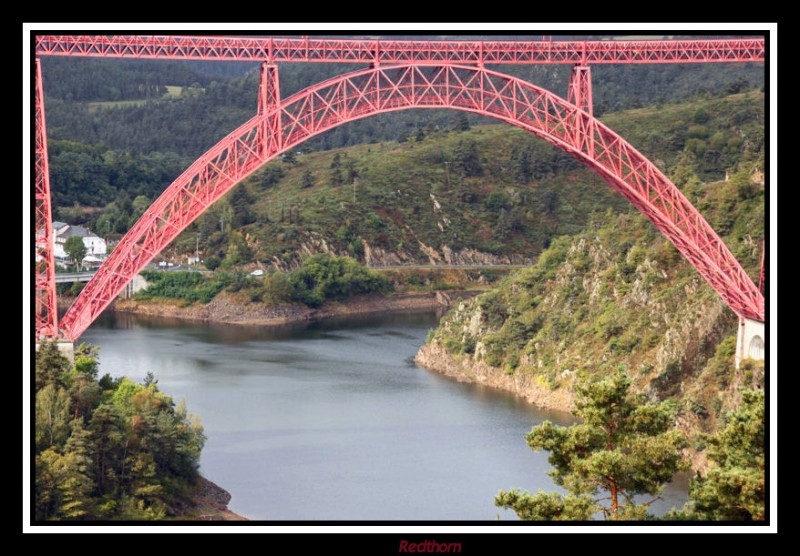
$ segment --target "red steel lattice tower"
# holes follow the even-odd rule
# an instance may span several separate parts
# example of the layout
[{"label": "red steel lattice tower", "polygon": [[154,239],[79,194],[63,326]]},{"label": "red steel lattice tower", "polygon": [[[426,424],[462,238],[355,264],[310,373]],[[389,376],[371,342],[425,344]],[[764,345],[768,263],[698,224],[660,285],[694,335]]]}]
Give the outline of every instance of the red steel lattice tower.
[{"label": "red steel lattice tower", "polygon": [[40,59],[36,59],[35,64],[35,237],[35,323],[37,340],[45,338],[54,338],[58,336],[58,331],[53,243],[52,219],[44,102]]},{"label": "red steel lattice tower", "polygon": [[278,67],[274,64],[262,63],[261,67],[257,113],[260,116],[266,116],[260,130],[260,147],[264,153],[278,151],[281,147],[281,122],[280,113],[274,110],[280,106],[280,93]]},{"label": "red steel lattice tower", "polygon": [[592,86],[591,83],[591,70],[589,66],[583,65],[575,65],[572,69],[569,85],[567,100],[577,106],[591,115],[593,115]]}]

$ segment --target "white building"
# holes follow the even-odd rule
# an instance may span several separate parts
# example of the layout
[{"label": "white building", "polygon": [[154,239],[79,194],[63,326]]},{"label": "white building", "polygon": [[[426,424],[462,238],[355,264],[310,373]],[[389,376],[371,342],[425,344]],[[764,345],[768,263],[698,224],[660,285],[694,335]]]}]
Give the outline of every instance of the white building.
[{"label": "white building", "polygon": [[81,237],[86,248],[86,256],[83,261],[94,262],[103,259],[107,253],[107,246],[104,239],[91,232],[88,228],[67,224],[63,222],[54,221],[53,226],[54,248],[54,257],[59,262],[66,262],[70,260],[64,248],[67,238],[75,236]]}]

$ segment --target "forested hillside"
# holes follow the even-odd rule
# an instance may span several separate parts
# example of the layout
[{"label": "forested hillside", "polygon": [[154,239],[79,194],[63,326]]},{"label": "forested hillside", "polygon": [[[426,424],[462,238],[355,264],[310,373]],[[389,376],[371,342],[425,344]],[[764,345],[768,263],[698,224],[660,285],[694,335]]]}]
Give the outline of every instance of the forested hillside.
[{"label": "forested hillside", "polygon": [[[102,143],[113,150],[127,150],[145,154],[154,151],[172,152],[193,159],[255,114],[258,73],[254,67],[244,76],[228,80],[212,80],[177,63],[153,62],[156,69],[150,70],[143,60],[126,72],[117,67],[129,61],[49,59],[43,64],[45,91],[47,96],[48,132],[53,139],[67,139],[89,144]],[[731,94],[763,85],[763,70],[755,64],[723,65],[599,66],[593,70],[594,105],[597,114],[683,99],[693,95]],[[321,150],[364,143],[401,139],[414,135],[419,127],[449,127],[450,111],[436,110],[381,115],[343,126],[309,142],[306,149]],[[355,65],[313,64],[284,64],[280,66],[281,91],[284,98],[303,88],[360,67]],[[566,96],[569,66],[504,66],[497,69]],[[473,124],[489,121],[476,116],[469,116]],[[71,85],[85,70],[93,79],[81,79]],[[55,67],[56,78],[50,77],[50,67]],[[108,72],[110,80],[99,78]]]},{"label": "forested hillside", "polygon": [[[228,260],[228,267],[253,263],[280,268],[298,267],[302,253],[324,252],[353,256],[364,262],[379,264],[414,262],[522,262],[535,256],[555,236],[579,232],[594,210],[629,211],[629,205],[599,178],[568,155],[529,134],[506,125],[471,126],[461,113],[449,113],[446,127],[426,126],[403,141],[387,141],[331,151],[289,155],[269,164],[206,213],[179,238],[168,255],[179,261],[199,247],[202,256]],[[608,114],[602,118],[682,185],[721,179],[739,164],[763,160],[764,94],[752,92],[736,95],[669,104]],[[51,142],[52,182],[60,219],[87,222],[96,233],[105,236],[124,233],[154,199],[172,174],[179,173],[185,160],[175,154],[151,153],[146,155],[122,153],[72,142]],[[86,205],[103,207],[87,212]]]}]

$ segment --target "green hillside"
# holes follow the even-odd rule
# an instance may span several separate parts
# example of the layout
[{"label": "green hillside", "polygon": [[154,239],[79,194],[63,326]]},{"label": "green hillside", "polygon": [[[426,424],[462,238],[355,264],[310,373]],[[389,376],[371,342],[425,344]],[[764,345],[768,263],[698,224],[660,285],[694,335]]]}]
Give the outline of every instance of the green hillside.
[{"label": "green hillside", "polygon": [[[482,363],[513,378],[517,384],[529,383],[571,400],[573,386],[579,377],[608,375],[622,366],[633,379],[635,389],[653,400],[673,399],[681,406],[679,422],[689,429],[710,428],[740,387],[763,382],[763,370],[747,365],[735,372],[733,364],[737,318],[698,274],[643,216],[633,213],[615,214],[610,211],[593,219],[584,232],[555,239],[534,265],[505,278],[496,288],[452,309],[429,338],[429,348],[444,350],[446,356],[464,366],[467,376]],[[764,188],[744,170],[727,182],[709,183],[700,195],[702,211],[723,232],[727,244],[754,280],[758,274],[764,230]]]},{"label": "green hillside", "polygon": [[[286,269],[298,266],[303,256],[319,252],[351,256],[372,264],[525,262],[534,258],[557,236],[581,232],[595,213],[631,211],[629,204],[606,183],[567,154],[524,131],[504,125],[487,125],[465,130],[424,130],[406,142],[386,142],[324,152],[297,154],[269,164],[209,210],[178,239],[170,254],[177,260],[194,252],[199,237],[200,255],[227,259],[231,268],[252,263]],[[604,120],[667,172],[694,202],[704,195],[703,181],[721,180],[739,166],[763,165],[764,94],[753,92],[731,96],[634,110],[605,116]],[[728,212],[710,215],[711,201],[701,199],[698,207],[715,226],[730,227]],[[246,243],[247,257],[238,253]],[[228,256],[236,246],[236,257]]]}]

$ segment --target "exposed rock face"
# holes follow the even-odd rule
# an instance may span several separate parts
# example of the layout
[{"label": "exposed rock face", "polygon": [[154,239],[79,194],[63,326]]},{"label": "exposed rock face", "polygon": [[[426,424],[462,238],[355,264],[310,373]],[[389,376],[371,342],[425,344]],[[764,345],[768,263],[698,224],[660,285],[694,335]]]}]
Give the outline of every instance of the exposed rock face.
[{"label": "exposed rock face", "polygon": [[509,375],[496,368],[491,367],[482,361],[475,362],[467,359],[457,360],[438,343],[432,343],[423,346],[415,357],[415,362],[422,367],[439,372],[463,382],[472,382],[490,386],[512,392],[524,398],[531,403],[544,408],[566,411],[570,411],[574,408],[572,393],[564,389],[554,392],[544,386],[532,375]]},{"label": "exposed rock face", "polygon": [[171,509],[171,515],[179,516],[184,520],[209,521],[243,521],[248,519],[227,509],[232,496],[229,492],[204,477],[200,476],[191,494],[190,503],[177,505]]},{"label": "exposed rock face", "polygon": [[417,261],[407,253],[403,252],[395,253],[384,249],[380,247],[371,247],[365,239],[361,241],[363,247],[365,264],[370,267],[393,266],[407,264],[426,264]]},{"label": "exposed rock face", "polygon": [[[370,244],[364,239],[360,240],[363,253],[362,258],[364,263],[370,267],[398,266],[403,265],[505,265],[512,264],[517,265],[532,264],[534,259],[517,254],[499,256],[469,248],[455,250],[444,243],[437,248],[426,244],[417,238],[417,244],[414,249],[391,250]],[[320,234],[308,231],[299,245],[299,249],[286,260],[274,256],[270,264],[276,271],[289,271],[300,266],[304,257],[320,254],[326,254],[334,256],[355,256],[350,251],[335,248]]]}]

